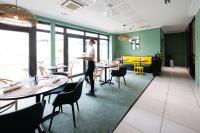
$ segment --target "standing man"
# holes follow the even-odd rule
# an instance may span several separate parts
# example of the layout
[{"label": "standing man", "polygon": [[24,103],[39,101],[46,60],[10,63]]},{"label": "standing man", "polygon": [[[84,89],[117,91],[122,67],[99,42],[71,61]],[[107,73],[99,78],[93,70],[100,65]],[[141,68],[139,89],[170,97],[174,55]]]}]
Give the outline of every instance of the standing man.
[{"label": "standing man", "polygon": [[[86,72],[85,77],[86,82],[90,84],[91,86],[91,90],[87,93],[86,94],[86,95],[95,96],[94,91],[94,84],[93,73],[95,68],[95,64],[94,60],[95,56],[95,50],[93,46],[95,43],[94,39],[90,39],[89,42],[90,48],[88,62],[88,68]],[[88,81],[88,77],[89,75],[89,79]]]}]

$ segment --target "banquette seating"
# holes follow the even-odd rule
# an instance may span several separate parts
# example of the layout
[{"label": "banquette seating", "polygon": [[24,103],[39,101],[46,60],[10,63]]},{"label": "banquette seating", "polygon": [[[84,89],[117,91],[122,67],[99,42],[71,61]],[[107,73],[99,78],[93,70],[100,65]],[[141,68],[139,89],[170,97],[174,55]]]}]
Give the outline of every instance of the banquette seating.
[{"label": "banquette seating", "polygon": [[134,64],[138,63],[139,60],[144,60],[141,62],[141,66],[145,67],[144,68],[144,72],[151,73],[152,73],[152,67],[153,61],[152,63],[153,57],[151,56],[138,56],[131,55],[127,56],[122,56],[121,58],[125,59],[124,60],[123,62],[126,67],[130,70],[134,70]]}]

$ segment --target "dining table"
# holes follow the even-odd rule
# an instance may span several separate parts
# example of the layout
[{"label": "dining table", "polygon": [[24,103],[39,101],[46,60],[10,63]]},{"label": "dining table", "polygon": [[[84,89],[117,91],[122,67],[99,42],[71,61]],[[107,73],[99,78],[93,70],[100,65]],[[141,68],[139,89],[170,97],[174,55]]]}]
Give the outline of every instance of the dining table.
[{"label": "dining table", "polygon": [[[68,82],[68,78],[66,76],[58,75],[46,75],[42,76],[37,76],[24,79],[17,82],[13,82],[9,84],[3,85],[0,86],[0,100],[15,100],[27,98],[32,97],[36,97],[36,103],[41,101],[40,97],[43,94],[56,89],[63,86],[64,85]],[[52,116],[52,114],[46,115],[48,116],[43,117],[42,122],[48,119]],[[58,114],[60,112],[56,112],[54,115]]]},{"label": "dining table", "polygon": [[103,85],[107,83],[110,83],[110,79],[107,79],[107,69],[110,68],[117,67],[117,65],[116,64],[108,63],[98,63],[95,65],[97,68],[101,68],[104,69],[104,80],[101,80],[101,85]]},{"label": "dining table", "polygon": [[115,60],[119,61],[122,65],[124,61],[129,60],[125,58],[116,58]]},{"label": "dining table", "polygon": [[142,62],[147,62],[147,60],[141,59],[137,59],[139,60],[134,60],[134,62],[139,62],[140,64],[141,67]]},{"label": "dining table", "polygon": [[52,71],[52,73],[58,72],[59,69],[64,69],[68,67],[69,66],[63,65],[52,65],[54,66],[50,66],[48,69]]}]

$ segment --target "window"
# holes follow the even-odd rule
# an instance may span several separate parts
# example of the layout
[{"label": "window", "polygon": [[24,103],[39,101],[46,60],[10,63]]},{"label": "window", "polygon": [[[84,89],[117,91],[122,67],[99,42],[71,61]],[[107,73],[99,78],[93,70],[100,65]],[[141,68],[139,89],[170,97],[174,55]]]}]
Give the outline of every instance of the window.
[{"label": "window", "polygon": [[55,29],[56,32],[64,33],[64,29],[65,28],[61,27],[56,26]]},{"label": "window", "polygon": [[100,40],[100,61],[107,61],[108,59],[108,40]]},{"label": "window", "polygon": [[47,30],[50,31],[50,25],[49,24],[37,23],[36,28],[37,29],[43,30]]},{"label": "window", "polygon": [[55,39],[55,50],[56,58],[56,62],[57,66],[59,64],[64,64],[64,35],[62,34],[56,34]]},{"label": "window", "polygon": [[38,65],[42,65],[44,67],[49,67],[50,65],[51,60],[50,57],[51,57],[50,52],[51,47],[49,46],[51,46],[50,43],[50,33],[37,31],[37,63]]},{"label": "window", "polygon": [[98,34],[86,32],[86,36],[93,37],[97,38],[98,36]]},{"label": "window", "polygon": [[68,29],[65,31],[69,34],[84,35],[84,32],[82,31],[72,29]]},{"label": "window", "polygon": [[81,38],[77,38],[69,37],[68,40],[68,62],[70,63],[76,61],[73,66],[72,73],[72,75],[74,75],[78,74],[83,73],[83,60],[76,60],[77,57],[81,57],[83,53],[83,39]]},{"label": "window", "polygon": [[0,43],[1,41],[0,48],[0,62],[1,60],[0,67],[0,74],[1,78],[7,78],[12,80],[17,81],[23,78],[28,77],[29,73],[29,34],[25,32],[12,31],[4,30],[0,30]]},{"label": "window", "polygon": [[100,39],[108,39],[108,36],[102,35],[100,35]]}]

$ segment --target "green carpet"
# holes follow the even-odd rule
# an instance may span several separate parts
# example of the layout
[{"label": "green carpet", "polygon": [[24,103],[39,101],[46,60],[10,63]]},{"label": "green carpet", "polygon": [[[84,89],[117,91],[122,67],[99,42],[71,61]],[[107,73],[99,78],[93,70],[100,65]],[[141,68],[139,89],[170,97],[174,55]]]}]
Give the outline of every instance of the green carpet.
[{"label": "green carpet", "polygon": [[[127,75],[125,76],[127,84],[126,86],[122,78],[120,84],[122,88],[118,89],[117,81],[113,78],[114,85],[105,84],[101,86],[96,80],[95,85],[95,90],[96,97],[88,96],[84,94],[90,89],[89,83],[86,88],[86,85],[84,81],[83,91],[82,95],[78,102],[80,110],[79,113],[75,105],[75,112],[77,128],[74,128],[73,123],[72,113],[70,105],[63,105],[63,112],[54,117],[52,125],[51,132],[48,132],[48,129],[50,120],[44,121],[43,125],[47,132],[48,133],[107,133],[111,132],[117,125],[131,106],[137,99],[141,94],[149,83],[150,83],[153,78],[152,74],[146,74],[143,76],[134,75],[136,74],[134,72],[128,71]],[[20,109],[35,103],[35,97],[19,100],[18,104],[18,108]],[[47,103],[45,109],[44,116],[52,112],[52,105]],[[56,95],[52,95],[51,100],[51,104],[54,99]],[[8,111],[13,111],[13,108]]]},{"label": "green carpet", "polygon": [[[118,89],[117,82],[113,78],[114,85],[105,84],[105,85],[100,86],[98,81],[95,85],[96,92],[95,90],[96,97],[88,96],[84,94],[90,89],[90,85],[84,85],[83,88],[83,92],[79,102],[80,113],[75,106],[75,112],[77,128],[74,128],[73,125],[72,113],[70,105],[63,106],[63,112],[56,116],[54,118],[51,132],[56,133],[107,133],[111,132],[122,118],[129,108],[140,95],[153,78],[152,74],[147,74],[144,76],[138,76],[133,72],[128,72],[126,76],[127,85],[125,85],[123,79],[121,79],[121,87],[122,88]],[[50,113],[53,107],[48,105],[45,109],[45,114]],[[49,125],[49,120],[43,123],[46,130]],[[53,97],[50,99],[53,100]]]}]

